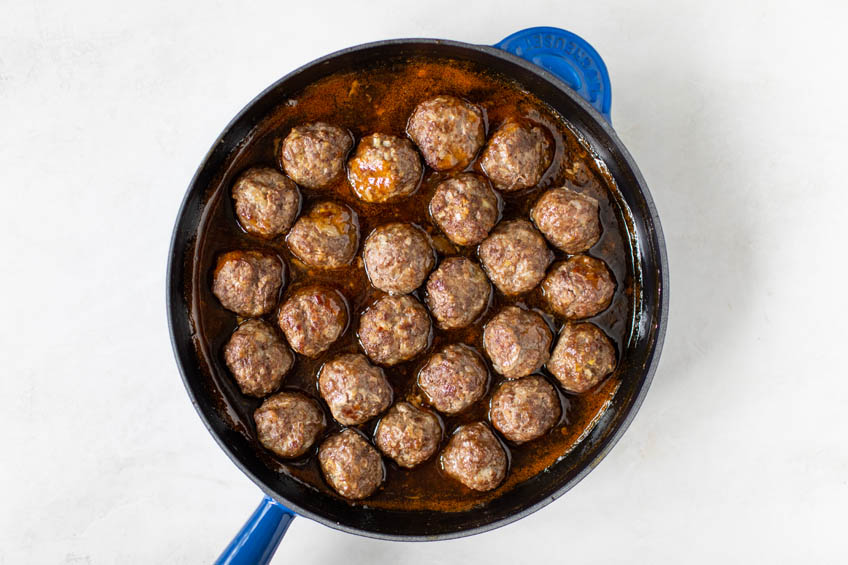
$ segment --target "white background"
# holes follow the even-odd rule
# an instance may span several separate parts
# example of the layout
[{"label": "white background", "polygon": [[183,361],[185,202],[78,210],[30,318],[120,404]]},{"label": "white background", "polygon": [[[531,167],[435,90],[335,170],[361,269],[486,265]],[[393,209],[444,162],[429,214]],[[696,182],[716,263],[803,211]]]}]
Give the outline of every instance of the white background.
[{"label": "white background", "polygon": [[607,459],[566,497],[518,523],[477,537],[434,544],[387,543],[342,534],[302,518],[295,520],[277,555],[276,563],[752,563],[845,563],[848,559],[848,372],[845,365],[848,125],[844,2],[693,1],[680,3],[613,1],[426,2],[225,2],[176,5],[172,2],[0,2],[0,221],[2,321],[0,325],[0,563],[205,563],[215,558],[261,497],[208,435],[187,399],[171,353],[164,308],[165,266],[171,228],[189,178],[221,129],[240,108],[272,81],[301,64],[344,46],[391,37],[430,36],[488,44],[529,25],[555,25],[579,32],[604,56],[613,81],[613,123],[647,178],[663,221],[670,260],[671,314],[663,356],[650,393],[632,427]]}]

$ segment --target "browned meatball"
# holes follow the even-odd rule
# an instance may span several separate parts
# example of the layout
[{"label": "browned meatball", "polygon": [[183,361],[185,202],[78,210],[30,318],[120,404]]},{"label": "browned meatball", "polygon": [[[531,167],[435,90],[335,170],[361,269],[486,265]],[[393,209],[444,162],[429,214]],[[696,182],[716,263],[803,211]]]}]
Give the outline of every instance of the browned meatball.
[{"label": "browned meatball", "polygon": [[553,245],[570,254],[586,251],[598,241],[601,233],[598,201],[589,196],[563,188],[555,188],[545,192],[532,208],[531,217],[536,225]]},{"label": "browned meatball", "polygon": [[439,327],[446,329],[460,328],[468,326],[481,314],[488,304],[491,294],[491,285],[480,267],[472,261],[463,257],[450,257],[445,259],[429,277],[426,287],[426,302]]},{"label": "browned meatball", "polygon": [[360,425],[381,413],[391,404],[393,391],[382,369],[374,366],[361,354],[343,354],[324,364],[318,375],[318,385],[321,395],[327,403],[334,418],[340,423],[347,426]]},{"label": "browned meatball", "polygon": [[489,415],[492,425],[510,441],[520,444],[540,437],[549,431],[559,419],[561,414],[561,406],[555,389],[545,378],[535,375],[524,378],[505,382],[494,394],[491,401]]},{"label": "browned meatball", "polygon": [[377,203],[396,200],[415,192],[423,172],[419,156],[411,142],[406,139],[386,134],[376,133],[361,139],[353,157],[348,161],[348,178],[356,195],[363,201]]},{"label": "browned meatball", "polygon": [[507,458],[504,448],[486,424],[479,422],[460,427],[452,436],[447,446],[441,454],[441,465],[446,473],[469,488],[479,491],[488,491],[497,487],[505,478],[507,470]]},{"label": "browned meatball", "polygon": [[442,435],[441,425],[437,417],[430,411],[416,407],[406,401],[394,405],[381,420],[377,428],[375,436],[375,442],[378,448],[387,456],[393,459],[402,467],[411,468],[416,466],[428,459],[437,451]]},{"label": "browned meatball", "polygon": [[261,397],[271,393],[278,389],[285,375],[291,368],[294,362],[293,354],[270,325],[259,319],[251,319],[240,325],[232,335],[224,349],[224,356],[226,364],[244,394],[252,396]]},{"label": "browned meatball", "polygon": [[343,175],[345,160],[353,144],[351,134],[342,128],[321,122],[294,127],[284,140],[281,147],[281,163],[286,173],[300,185],[313,189],[325,188]]},{"label": "browned meatball", "polygon": [[249,233],[266,238],[273,238],[288,231],[300,210],[301,198],[298,188],[292,181],[274,169],[262,167],[248,169],[237,179],[232,188],[232,197],[235,203],[235,210],[240,224]]},{"label": "browned meatball", "polygon": [[213,277],[212,292],[225,308],[244,317],[258,317],[272,310],[276,303],[283,283],[283,264],[277,256],[268,253],[256,251],[232,251],[219,255]]},{"label": "browned meatball", "polygon": [[348,322],[347,304],[343,296],[337,290],[318,285],[311,285],[299,289],[286,300],[277,313],[277,323],[286,336],[289,343],[294,350],[309,357],[316,357],[325,351],[343,334]]},{"label": "browned meatball", "polygon": [[318,449],[318,457],[322,472],[329,485],[343,497],[356,500],[368,497],[384,482],[385,470],[381,457],[375,448],[359,433],[349,428],[327,438]]},{"label": "browned meatball", "polygon": [[415,299],[407,295],[400,296],[383,296],[361,315],[358,337],[365,352],[374,362],[386,365],[392,365],[411,359],[424,350],[429,344],[431,329],[431,322],[425,308]]},{"label": "browned meatball", "polygon": [[486,392],[489,379],[488,371],[482,359],[473,349],[463,344],[450,344],[431,356],[418,375],[418,386],[425,394],[430,404],[442,413],[453,414],[461,412],[482,398]]},{"label": "browned meatball", "polygon": [[428,165],[436,170],[446,170],[454,168],[464,168],[470,163],[485,141],[483,113],[480,108],[453,96],[441,95],[418,104],[410,118],[407,127],[407,132],[418,147]]},{"label": "browned meatball", "polygon": [[489,278],[505,294],[518,294],[530,291],[541,282],[547,268],[553,259],[553,253],[547,246],[542,236],[529,221],[520,219],[500,223],[489,237],[479,245],[478,254]]},{"label": "browned meatball", "polygon": [[547,134],[542,127],[517,120],[508,120],[493,133],[481,157],[480,163],[483,170],[497,189],[507,192],[515,191],[534,186],[538,184],[552,160],[551,144]]},{"label": "browned meatball", "polygon": [[326,269],[342,268],[350,263],[357,251],[359,234],[358,218],[355,212],[347,206],[327,201],[316,205],[296,222],[286,239],[288,246],[292,253],[308,266]]},{"label": "browned meatball", "polygon": [[325,419],[324,414],[317,402],[301,393],[284,391],[270,397],[264,401],[254,414],[258,438],[262,445],[281,457],[291,458],[303,455],[314,443],[325,427]]},{"label": "browned meatball", "polygon": [[484,347],[496,371],[507,378],[520,378],[537,371],[548,359],[553,334],[540,314],[514,306],[507,306],[489,321],[484,328],[483,341]]},{"label": "browned meatball", "polygon": [[499,213],[499,200],[485,178],[473,173],[462,173],[440,183],[437,188],[429,204],[429,211],[434,221],[450,240],[458,245],[476,245],[486,238],[497,221]]},{"label": "browned meatball", "polygon": [[577,319],[594,316],[608,307],[615,291],[615,283],[604,261],[584,255],[578,255],[554,266],[542,282],[542,289],[547,302],[556,313],[566,318]]},{"label": "browned meatball", "polygon": [[411,224],[405,223],[392,223],[378,227],[369,235],[364,244],[363,258],[368,276],[373,286],[388,293],[406,294],[412,292],[422,284],[435,262],[433,249],[425,232]]},{"label": "browned meatball", "polygon": [[566,391],[578,394],[585,392],[595,387],[616,368],[616,351],[612,343],[602,330],[590,323],[579,323],[577,324],[566,324],[562,330],[547,366],[548,370],[555,376]]}]

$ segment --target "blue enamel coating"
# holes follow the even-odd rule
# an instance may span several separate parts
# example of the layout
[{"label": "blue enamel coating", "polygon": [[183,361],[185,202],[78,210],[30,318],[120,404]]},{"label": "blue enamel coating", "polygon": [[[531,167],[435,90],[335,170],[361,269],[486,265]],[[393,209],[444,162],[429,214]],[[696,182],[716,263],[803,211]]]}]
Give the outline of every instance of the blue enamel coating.
[{"label": "blue enamel coating", "polygon": [[603,60],[593,47],[574,33],[554,27],[534,27],[522,30],[507,37],[494,46],[530,61],[552,73],[576,91],[610,123],[611,91],[609,76]]},{"label": "blue enamel coating", "polygon": [[284,506],[266,496],[241,529],[215,562],[218,565],[265,565],[269,563],[280,542],[296,514]]}]

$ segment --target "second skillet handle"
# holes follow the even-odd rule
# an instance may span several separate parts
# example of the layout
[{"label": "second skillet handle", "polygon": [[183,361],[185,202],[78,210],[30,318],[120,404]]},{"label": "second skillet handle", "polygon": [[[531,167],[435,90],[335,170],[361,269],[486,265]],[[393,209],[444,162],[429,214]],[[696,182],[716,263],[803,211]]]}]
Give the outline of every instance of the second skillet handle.
[{"label": "second skillet handle", "polygon": [[545,69],[558,77],[576,91],[610,123],[611,95],[610,79],[602,58],[592,46],[574,33],[556,27],[533,27],[516,32],[493,46],[499,48],[525,59]]},{"label": "second skillet handle", "polygon": [[241,529],[215,562],[216,565],[265,565],[269,563],[291,522],[296,515],[289,509],[266,496]]}]

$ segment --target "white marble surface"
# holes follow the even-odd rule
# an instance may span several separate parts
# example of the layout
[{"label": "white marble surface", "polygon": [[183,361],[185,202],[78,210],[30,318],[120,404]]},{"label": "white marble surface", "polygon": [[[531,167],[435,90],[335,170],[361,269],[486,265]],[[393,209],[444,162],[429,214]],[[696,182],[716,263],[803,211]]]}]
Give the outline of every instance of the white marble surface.
[{"label": "white marble surface", "polygon": [[164,272],[170,231],[185,188],[198,163],[230,117],[270,82],[302,63],[344,46],[389,37],[428,36],[489,43],[528,25],[554,25],[578,31],[604,55],[612,77],[614,125],[642,168],[663,219],[670,260],[672,298],[668,338],[652,390],[630,430],[609,457],[568,496],[514,525],[472,538],[433,544],[386,543],[342,534],[304,519],[296,519],[279,551],[276,563],[553,563],[844,563],[848,556],[848,424],[848,374],[844,362],[846,301],[846,98],[844,2],[626,2],[499,1],[474,9],[457,1],[409,3],[308,2],[214,3],[0,2],[0,162],[3,322],[0,326],[0,442],[0,563],[203,563],[213,559],[259,500],[259,490],[232,465],[204,429],[185,395],[170,349],[164,309]]}]

